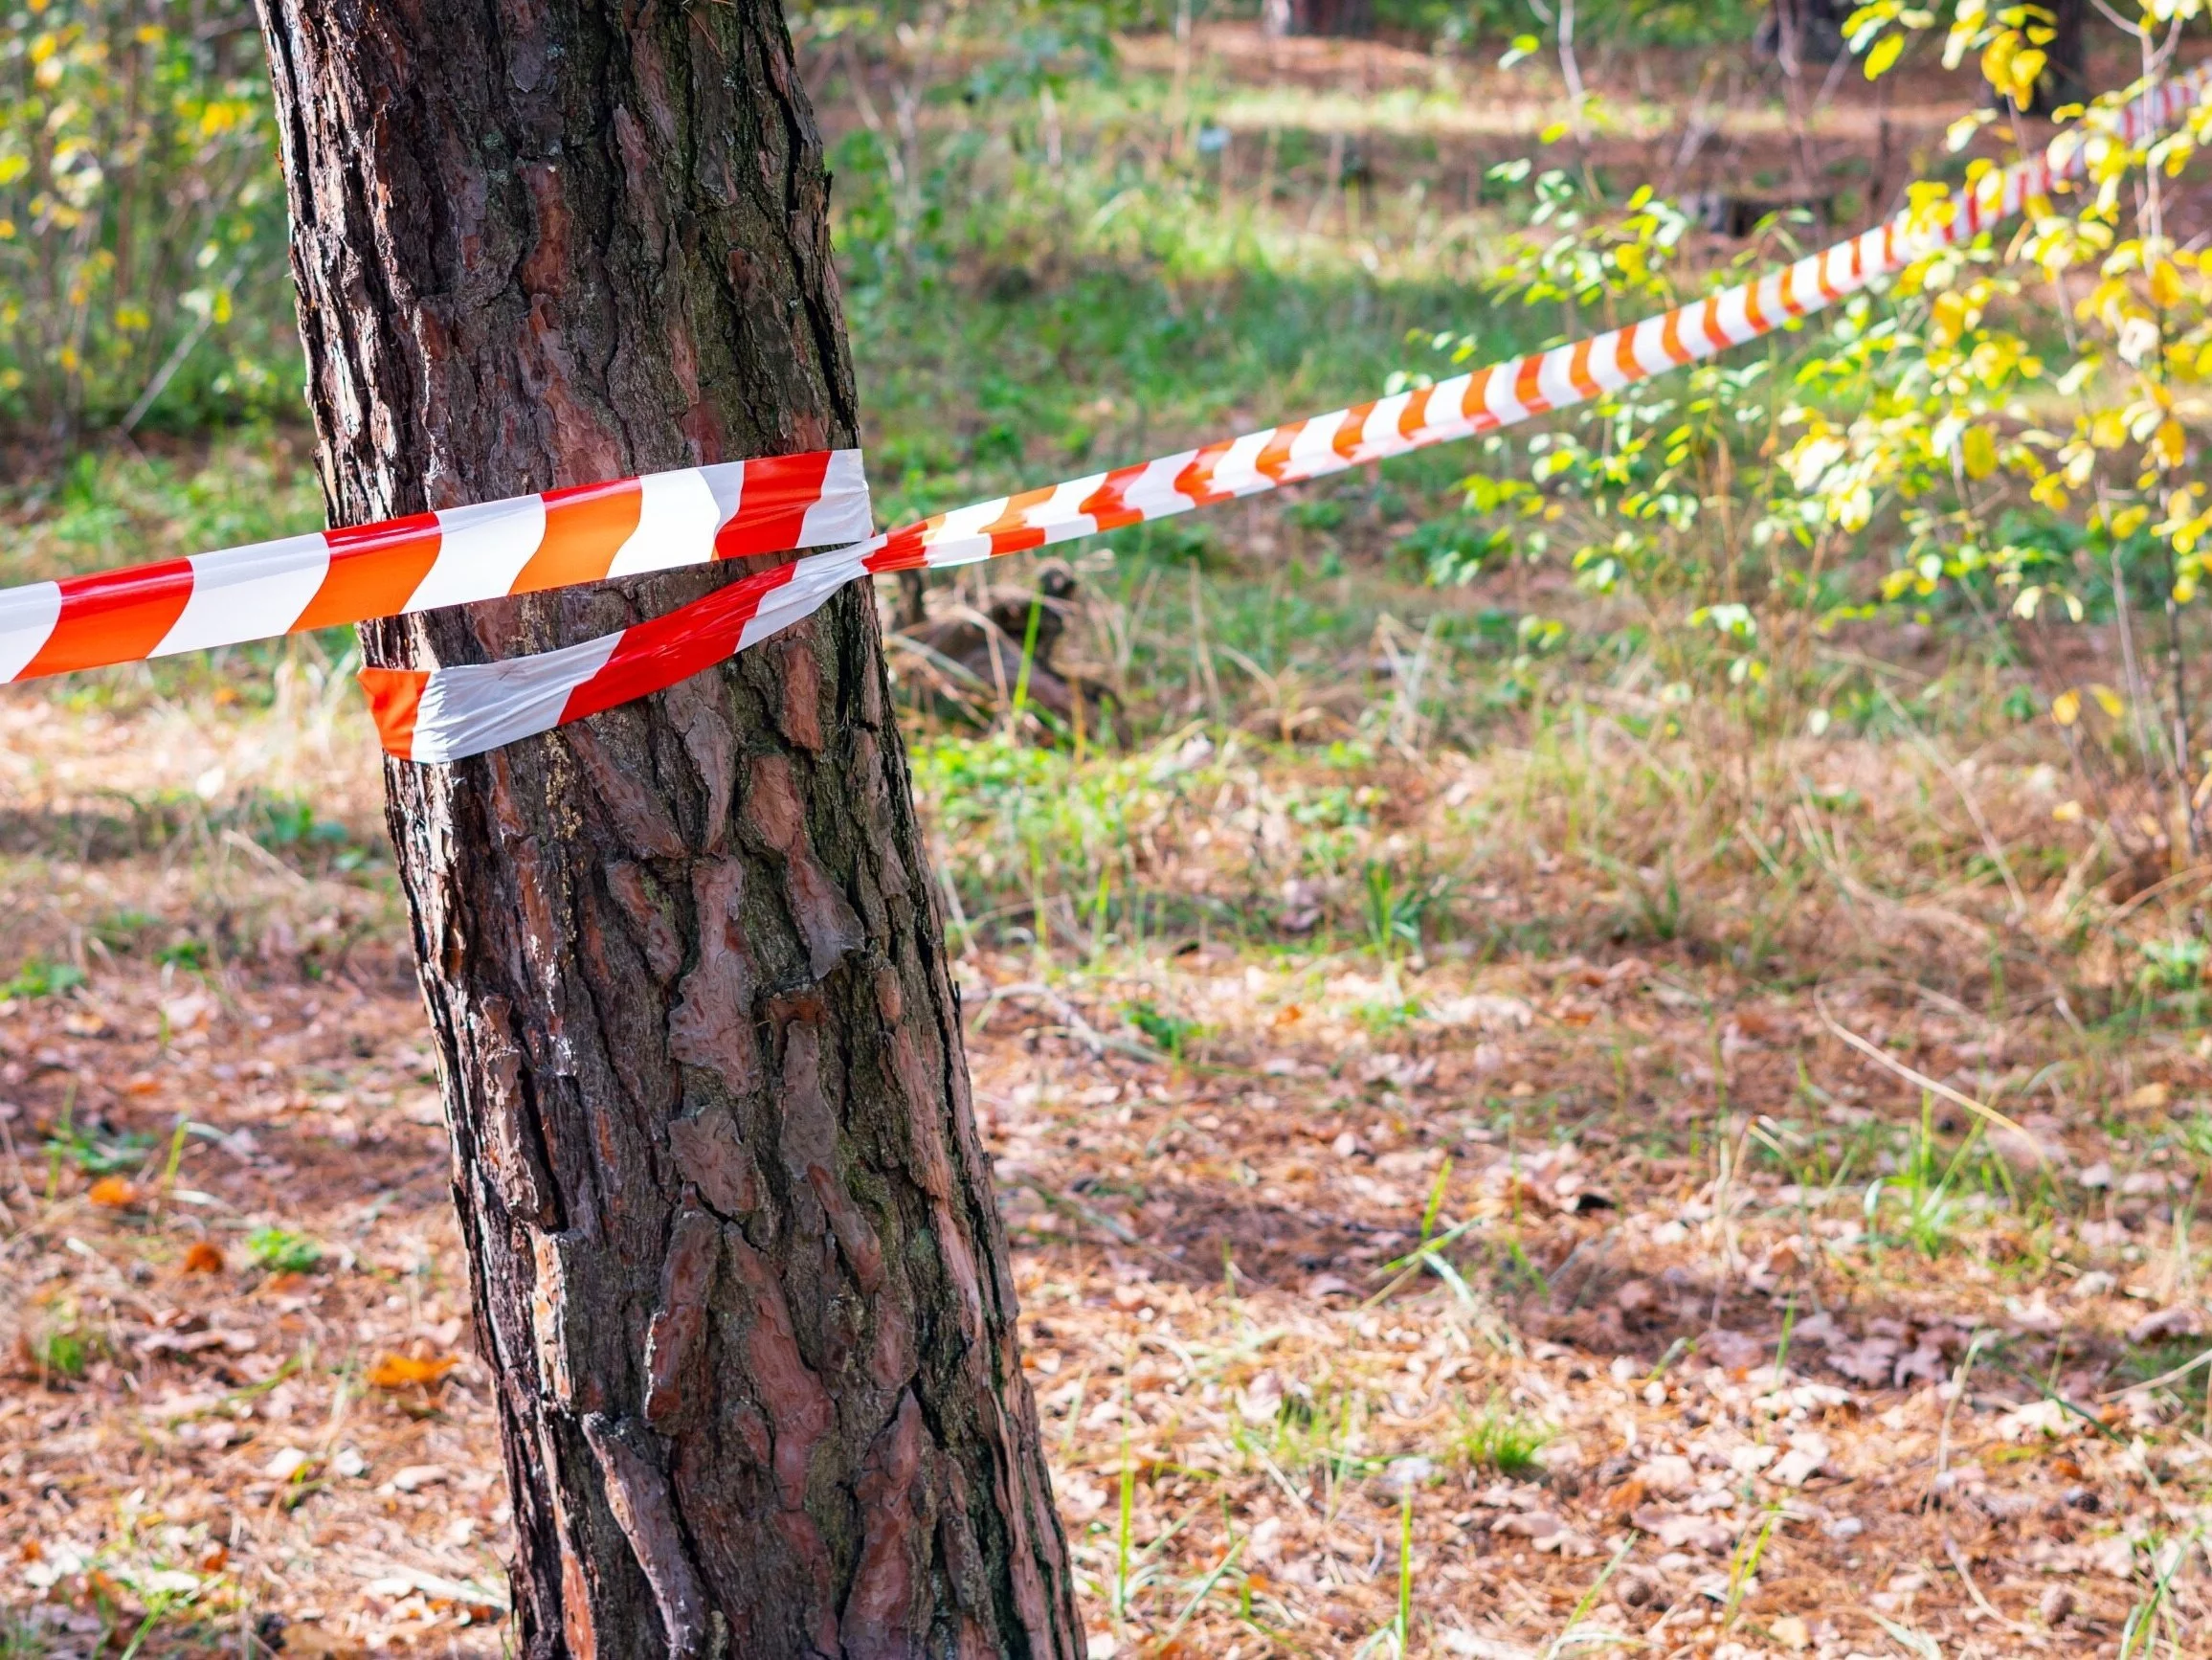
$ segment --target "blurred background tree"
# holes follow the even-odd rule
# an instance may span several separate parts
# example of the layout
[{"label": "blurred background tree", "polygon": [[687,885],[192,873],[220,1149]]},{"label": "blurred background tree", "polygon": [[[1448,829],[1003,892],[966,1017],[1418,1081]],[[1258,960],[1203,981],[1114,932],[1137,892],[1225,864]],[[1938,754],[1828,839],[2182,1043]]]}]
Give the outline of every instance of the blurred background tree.
[{"label": "blurred background tree", "polygon": [[147,422],[178,429],[298,407],[299,355],[287,316],[284,215],[257,21],[249,0],[33,0],[13,6],[0,39],[0,426],[15,437],[61,446],[106,429],[133,430]]}]

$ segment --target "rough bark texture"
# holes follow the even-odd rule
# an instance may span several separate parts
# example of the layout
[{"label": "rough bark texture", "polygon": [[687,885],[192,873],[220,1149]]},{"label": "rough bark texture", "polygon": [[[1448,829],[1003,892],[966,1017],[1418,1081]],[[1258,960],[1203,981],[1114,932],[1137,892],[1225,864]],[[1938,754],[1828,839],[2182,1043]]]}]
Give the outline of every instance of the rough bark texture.
[{"label": "rough bark texture", "polygon": [[[959,1024],[868,594],[851,590],[807,628],[652,700],[457,767],[388,766],[389,815],[443,1074],[482,1355],[495,1371],[519,1544],[513,1581],[524,1655],[1072,1656],[1083,1643],[1017,1343],[1007,1252],[970,1105]],[[773,0],[615,5],[578,0],[263,0],[296,228],[294,261],[331,520],[346,524],[627,473],[854,440],[855,396],[829,257],[820,147]],[[369,661],[415,665],[503,656],[606,631],[707,590],[731,572],[691,572],[385,622],[363,630]]]}]

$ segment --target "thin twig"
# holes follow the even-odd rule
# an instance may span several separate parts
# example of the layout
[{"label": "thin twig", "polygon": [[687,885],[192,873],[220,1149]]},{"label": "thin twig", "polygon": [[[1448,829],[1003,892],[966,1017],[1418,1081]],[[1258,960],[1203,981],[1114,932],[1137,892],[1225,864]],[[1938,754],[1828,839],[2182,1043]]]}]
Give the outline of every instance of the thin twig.
[{"label": "thin twig", "polygon": [[987,1007],[998,1001],[1028,998],[1044,1003],[1077,1040],[1097,1056],[1110,1050],[1151,1065],[1165,1064],[1170,1057],[1132,1040],[1097,1031],[1063,996],[1045,984],[1032,981],[992,987],[980,1001]]},{"label": "thin twig", "polygon": [[1815,987],[1813,997],[1816,1011],[1830,1032],[1851,1047],[1900,1077],[2021,1136],[2034,1152],[2039,1161],[2047,1167],[2049,1160],[2037,1140],[2019,1123],[1997,1110],[1892,1058],[1870,1042],[1840,1024],[1828,1011],[1821,988]]},{"label": "thin twig", "polygon": [[1985,1616],[2015,1634],[2026,1637],[2041,1637],[2041,1633],[2003,1615],[1985,1596],[1973,1580],[1966,1558],[1956,1543],[1946,1532],[1942,1540],[1951,1561],[1970,1598]]},{"label": "thin twig", "polygon": [[2207,1349],[2189,1361],[2165,1373],[2142,1381],[2129,1384],[2097,1397],[2100,1402],[2111,1402],[2140,1391],[2149,1391],[2179,1380],[2208,1362],[2212,1362],[2212,1349]]}]

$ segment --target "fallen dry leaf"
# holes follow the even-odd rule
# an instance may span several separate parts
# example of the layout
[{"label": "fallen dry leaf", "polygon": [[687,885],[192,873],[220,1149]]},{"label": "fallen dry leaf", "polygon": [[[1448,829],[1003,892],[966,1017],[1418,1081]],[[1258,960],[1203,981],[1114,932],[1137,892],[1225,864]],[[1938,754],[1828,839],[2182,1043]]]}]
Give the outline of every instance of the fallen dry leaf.
[{"label": "fallen dry leaf", "polygon": [[117,1209],[128,1208],[138,1202],[140,1195],[136,1185],[127,1179],[117,1176],[107,1176],[95,1182],[86,1196],[91,1203],[106,1208]]},{"label": "fallen dry leaf", "polygon": [[226,1266],[222,1252],[217,1246],[207,1241],[194,1242],[186,1254],[182,1263],[182,1270],[189,1273],[220,1273]]},{"label": "fallen dry leaf", "polygon": [[372,1387],[394,1391],[414,1386],[427,1386],[437,1382],[460,1363],[458,1356],[417,1357],[388,1354],[381,1357],[369,1371],[367,1378]]},{"label": "fallen dry leaf", "polygon": [[2194,1335],[2200,1329],[2200,1321],[2195,1310],[2185,1305],[2176,1305],[2156,1312],[2134,1323],[2128,1330],[2127,1340],[2131,1345],[2141,1346],[2158,1339],[2174,1336]]}]

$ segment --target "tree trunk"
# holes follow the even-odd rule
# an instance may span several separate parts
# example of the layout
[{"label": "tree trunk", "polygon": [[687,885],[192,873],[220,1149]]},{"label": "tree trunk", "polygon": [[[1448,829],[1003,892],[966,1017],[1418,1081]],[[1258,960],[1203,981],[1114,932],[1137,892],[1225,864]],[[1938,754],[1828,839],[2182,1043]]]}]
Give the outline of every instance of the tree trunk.
[{"label": "tree trunk", "polygon": [[[649,700],[454,767],[387,762],[389,818],[441,1068],[481,1356],[494,1372],[516,1528],[515,1600],[523,1655],[1074,1656],[1084,1642],[1017,1348],[1009,1259],[969,1097],[960,1028],[869,593],[850,589],[803,629]],[[344,525],[617,475],[854,441],[857,405],[827,243],[827,179],[782,17],[771,0],[614,6],[588,0],[262,0],[294,218],[294,263],[329,517]],[[374,623],[361,631],[369,662],[416,666],[539,651],[659,613],[736,573],[688,572]]]},{"label": "tree trunk", "polygon": [[1362,37],[1372,33],[1374,18],[1372,0],[1280,0],[1279,4],[1263,8],[1262,14],[1272,33],[1295,35]]},{"label": "tree trunk", "polygon": [[1845,48],[1843,26],[1848,9],[1838,0],[1770,0],[1754,32],[1754,46],[1756,56],[1778,62],[1789,77],[1797,79],[1806,64],[1832,64]]}]

